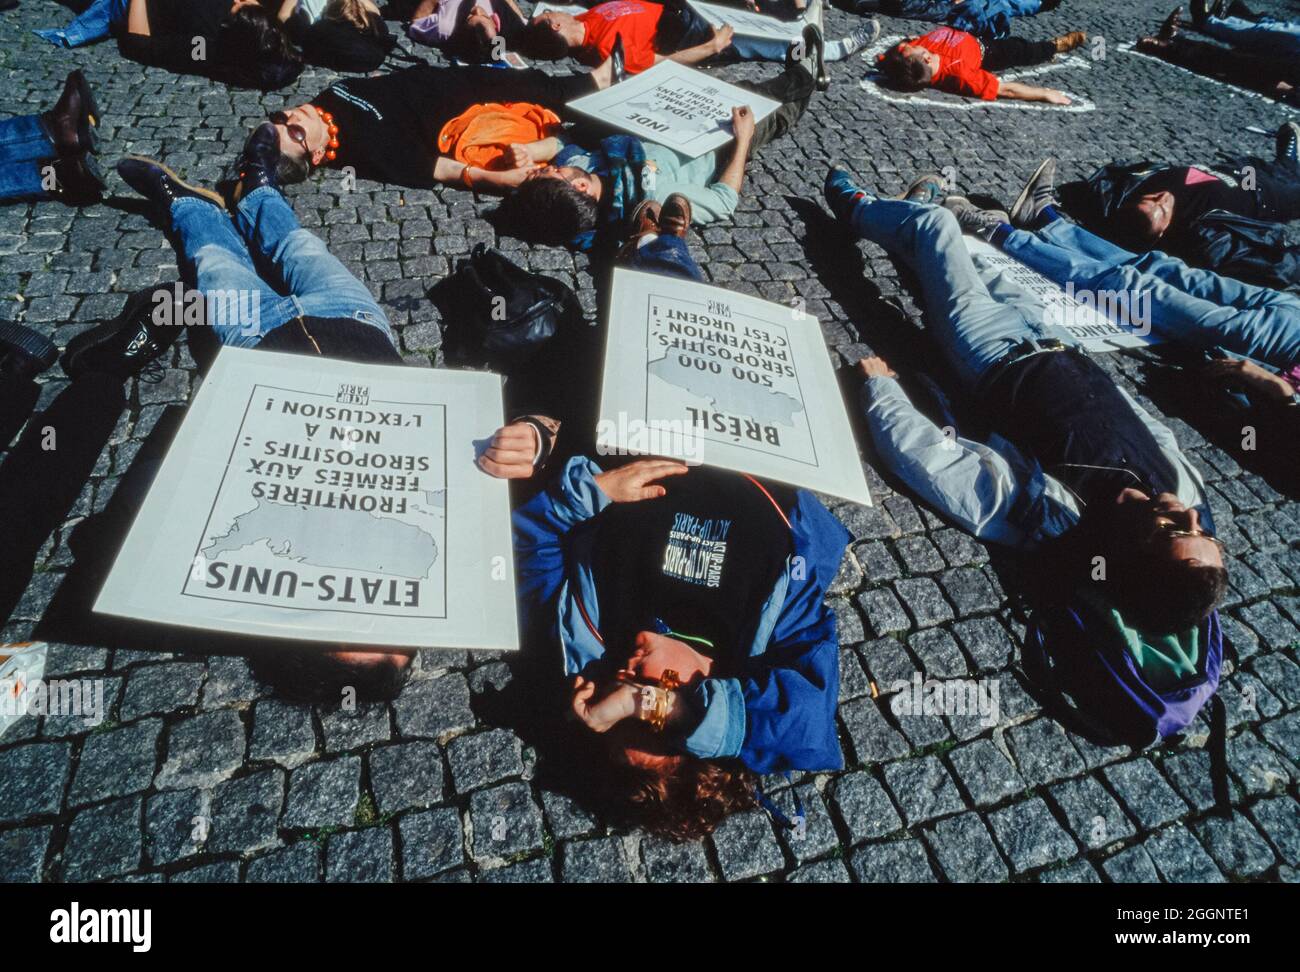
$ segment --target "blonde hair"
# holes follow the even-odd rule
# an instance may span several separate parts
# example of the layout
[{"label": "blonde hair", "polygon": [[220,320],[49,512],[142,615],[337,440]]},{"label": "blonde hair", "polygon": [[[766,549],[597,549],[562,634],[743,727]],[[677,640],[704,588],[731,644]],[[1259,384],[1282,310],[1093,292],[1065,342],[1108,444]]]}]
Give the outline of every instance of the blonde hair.
[{"label": "blonde hair", "polygon": [[381,18],[377,13],[365,5],[362,0],[329,0],[322,13],[323,18],[350,24],[360,31],[370,31],[377,30],[377,25]]}]

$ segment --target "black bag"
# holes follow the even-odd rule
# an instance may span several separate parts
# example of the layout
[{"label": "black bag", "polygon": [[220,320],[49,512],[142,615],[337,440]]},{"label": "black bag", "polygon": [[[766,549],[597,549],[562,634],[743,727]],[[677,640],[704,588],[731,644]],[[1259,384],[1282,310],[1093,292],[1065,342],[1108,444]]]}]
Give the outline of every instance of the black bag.
[{"label": "black bag", "polygon": [[479,243],[469,258],[459,261],[455,273],[435,289],[443,292],[436,297],[447,323],[445,336],[447,361],[455,366],[484,366],[507,375],[563,330],[582,324],[583,314],[576,294],[561,281],[523,269],[496,250]]}]

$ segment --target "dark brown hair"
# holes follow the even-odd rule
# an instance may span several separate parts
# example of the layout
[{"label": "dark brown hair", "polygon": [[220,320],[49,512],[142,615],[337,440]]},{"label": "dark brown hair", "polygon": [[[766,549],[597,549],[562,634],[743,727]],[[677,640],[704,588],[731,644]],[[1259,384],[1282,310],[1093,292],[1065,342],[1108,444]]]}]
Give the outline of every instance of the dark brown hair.
[{"label": "dark brown hair", "polygon": [[519,34],[516,43],[521,54],[532,59],[552,61],[563,59],[569,55],[569,45],[560,32],[554,29],[548,21],[534,19],[527,24]]},{"label": "dark brown hair", "polygon": [[662,751],[658,760],[650,767],[630,766],[624,754],[628,748],[654,753],[662,740],[641,723],[625,723],[609,734],[607,751],[610,761],[603,791],[611,811],[629,823],[655,835],[679,842],[698,840],[710,834],[728,815],[757,807],[757,776],[737,760],[707,760],[686,754]]},{"label": "dark brown hair", "polygon": [[926,63],[918,57],[909,56],[904,53],[902,43],[889,49],[878,61],[881,70],[892,83],[906,89],[918,89],[926,86],[930,80],[930,72]]}]

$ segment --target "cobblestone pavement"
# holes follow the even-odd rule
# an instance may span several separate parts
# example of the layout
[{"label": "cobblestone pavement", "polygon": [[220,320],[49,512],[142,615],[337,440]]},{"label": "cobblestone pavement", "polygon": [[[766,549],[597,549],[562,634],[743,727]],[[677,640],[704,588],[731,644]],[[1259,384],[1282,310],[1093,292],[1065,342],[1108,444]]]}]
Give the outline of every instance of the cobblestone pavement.
[{"label": "cobblestone pavement", "polygon": [[[1230,822],[1211,817],[1203,724],[1178,745],[1139,753],[1093,747],[1041,715],[1016,668],[1021,625],[1006,603],[1014,579],[987,551],[869,473],[877,506],[834,506],[855,538],[832,594],[842,642],[841,734],[847,770],[767,782],[787,810],[797,788],[808,818],[798,839],[757,811],[729,818],[707,842],[680,845],[609,829],[573,801],[538,785],[538,758],[491,703],[518,673],[506,656],[427,651],[398,701],[348,713],[278,700],[238,656],[184,654],[184,644],[147,633],[53,645],[46,675],[105,678],[109,718],[94,730],[71,718],[24,719],[0,740],[0,879],[28,881],[423,881],[1157,881],[1294,880],[1300,861],[1300,666],[1300,498],[1284,496],[1176,412],[1176,397],[1154,401],[1211,483],[1212,504],[1233,562],[1225,623],[1240,661],[1221,689],[1230,709],[1229,763],[1237,813]],[[862,60],[832,66],[835,83],[792,136],[767,148],[753,167],[735,220],[693,234],[693,250],[716,283],[782,301],[803,297],[832,347],[846,351],[902,330],[904,354],[920,320],[894,265],[876,246],[847,243],[829,227],[818,199],[827,160],[842,160],[870,186],[896,193],[916,171],[953,165],[961,188],[1009,198],[1045,152],[1058,154],[1067,177],[1114,158],[1212,159],[1219,151],[1271,153],[1271,133],[1288,115],[1283,107],[1118,49],[1164,16],[1166,3],[1069,0],[1051,14],[1016,22],[1019,33],[1040,38],[1080,26],[1106,39],[1106,58],[1060,71],[1059,84],[1096,102],[1095,113],[933,108],[869,98],[858,86]],[[413,365],[439,362],[440,321],[423,292],[481,239],[577,286],[589,311],[597,302],[586,258],[498,236],[486,216],[495,206],[458,192],[410,191],[365,183],[349,192],[330,174],[290,193],[296,211],[380,296]],[[55,51],[26,32],[68,17],[61,6],[29,0],[3,17],[0,112],[48,108],[66,71],[84,67],[104,109],[104,154],[152,152],[196,180],[214,180],[266,108],[295,103],[289,93],[260,97],[124,62],[111,43],[76,52]],[[173,250],[114,175],[110,201],[78,212],[52,203],[0,209],[0,314],[66,340],[119,310],[130,291],[176,275]],[[0,641],[29,638],[76,561],[74,527],[102,512],[160,417],[190,396],[199,378],[185,340],[171,352],[161,381],[129,383],[125,408],[64,521],[50,536]],[[999,679],[1001,720],[987,729],[970,717],[896,718],[869,690],[915,674]],[[1106,361],[1128,389],[1155,395],[1138,361],[1110,356]],[[42,409],[69,387],[57,366],[45,375]],[[307,97],[329,82],[327,72],[307,71],[296,90]],[[726,68],[727,77],[762,77],[772,65]],[[853,21],[829,12],[829,36]],[[886,33],[909,25],[885,19]]]}]

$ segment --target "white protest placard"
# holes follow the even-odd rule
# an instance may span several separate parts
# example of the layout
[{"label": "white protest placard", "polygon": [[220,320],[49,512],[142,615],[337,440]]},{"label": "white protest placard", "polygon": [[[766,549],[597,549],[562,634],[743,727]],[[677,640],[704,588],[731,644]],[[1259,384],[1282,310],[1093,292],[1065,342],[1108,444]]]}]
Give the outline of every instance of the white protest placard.
[{"label": "white protest placard", "polygon": [[508,487],[477,469],[475,449],[502,424],[501,379],[491,374],[358,364],[304,355],[224,347],[203,381],[95,604],[96,612],[148,621],[274,638],[381,646],[518,649]]},{"label": "white protest placard", "polygon": [[803,17],[790,21],[785,21],[745,9],[689,0],[689,5],[697,11],[711,26],[716,27],[726,24],[732,26],[737,35],[793,43],[802,39],[803,31],[809,22]]},{"label": "white protest placard", "polygon": [[665,146],[693,159],[732,141],[731,114],[733,108],[748,104],[758,122],[780,107],[778,102],[673,61],[666,60],[645,71],[603,90],[569,102],[568,108],[611,126]]},{"label": "white protest placard", "polygon": [[603,454],[659,455],[745,472],[870,505],[870,495],[849,421],[817,319],[794,308],[685,279],[615,268],[596,447]]},{"label": "white protest placard", "polygon": [[[1042,320],[1064,340],[1072,338],[1090,352],[1107,352],[1125,348],[1142,347],[1157,342],[1150,332],[1150,294],[1074,292],[1072,284],[1067,290],[1003,251],[976,237],[962,235],[976,269],[992,296],[999,301],[1032,299],[1042,306]],[[1134,327],[1117,323],[1101,311],[1122,309],[1122,319],[1133,321]]]}]

